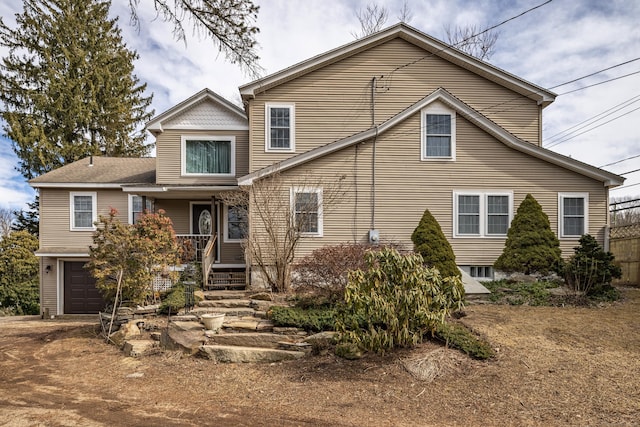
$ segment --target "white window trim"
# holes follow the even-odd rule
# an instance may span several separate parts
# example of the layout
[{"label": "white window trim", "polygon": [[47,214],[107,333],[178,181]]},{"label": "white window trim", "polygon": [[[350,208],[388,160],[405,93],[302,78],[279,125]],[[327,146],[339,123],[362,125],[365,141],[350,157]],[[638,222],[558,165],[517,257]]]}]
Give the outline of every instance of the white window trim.
[{"label": "white window trim", "polygon": [[[266,103],[265,106],[265,152],[276,152],[291,153],[295,152],[295,104],[291,103]],[[270,110],[272,108],[288,108],[290,112],[290,144],[289,148],[275,148],[271,147],[271,140]]]},{"label": "white window trim", "polygon": [[[181,135],[181,176],[192,177],[235,177],[236,149],[236,143],[235,136],[225,135]],[[230,173],[186,173],[186,141],[230,141],[231,145],[231,162]]]},{"label": "white window trim", "polygon": [[[501,239],[505,239],[508,234],[487,234],[488,223],[487,200],[489,196],[507,196],[509,201],[508,224],[507,232],[513,218],[514,213],[513,206],[513,192],[501,190],[497,191],[457,190],[453,192],[453,238],[478,238]],[[478,234],[462,234],[458,233],[458,196],[479,196],[480,205],[479,210],[480,217]]]},{"label": "white window trim", "polygon": [[[420,149],[421,151],[421,161],[456,161],[456,111],[440,103],[435,103],[425,107],[421,111],[421,145]],[[426,117],[427,114],[447,114],[451,116],[451,156],[442,157],[428,156],[426,155],[427,141],[427,134],[426,130],[427,126]]]},{"label": "white window trim", "polygon": [[589,229],[589,225],[588,221],[589,215],[589,193],[558,193],[558,234],[559,238],[564,238],[573,239],[581,237],[583,235],[566,235],[564,232],[564,198],[583,198],[584,202],[584,227],[583,234],[587,234]]},{"label": "white window trim", "polygon": [[293,221],[293,224],[295,224],[295,195],[298,193],[316,193],[318,196],[318,232],[301,232],[300,235],[304,237],[323,237],[323,192],[322,188],[318,187],[293,187],[290,192],[290,197],[291,213]]},{"label": "white window trim", "polygon": [[[69,211],[70,217],[70,231],[95,231],[96,228],[94,224],[97,220],[97,192],[70,192],[70,207]],[[77,196],[91,196],[92,200],[92,221],[91,219],[92,227],[76,227],[74,223],[75,217],[75,211],[74,198]]]},{"label": "white window trim", "polygon": [[[223,238],[225,243],[241,243],[245,241],[247,239],[233,239],[229,238],[228,217],[228,212],[229,206],[225,204],[223,207],[223,223],[224,231]],[[248,235],[248,231],[247,229],[247,233]]]},{"label": "white window trim", "polygon": [[[130,224],[134,224],[133,217],[134,212],[133,211],[133,198],[136,197],[143,197],[135,194],[129,194],[128,197],[128,223]],[[150,202],[149,198],[147,198],[147,202]],[[143,207],[143,211],[145,208],[147,207]],[[153,206],[153,202],[151,202],[152,204]]]}]

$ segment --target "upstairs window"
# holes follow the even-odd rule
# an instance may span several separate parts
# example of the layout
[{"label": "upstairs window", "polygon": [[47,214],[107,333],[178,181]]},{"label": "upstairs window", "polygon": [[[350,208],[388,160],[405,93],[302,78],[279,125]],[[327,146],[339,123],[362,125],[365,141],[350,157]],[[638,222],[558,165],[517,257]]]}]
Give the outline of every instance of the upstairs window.
[{"label": "upstairs window", "polygon": [[225,206],[224,208],[225,232],[224,237],[226,242],[237,242],[246,238],[248,229],[248,223],[247,212],[245,208],[236,206]]},{"label": "upstairs window", "polygon": [[588,193],[559,193],[559,219],[560,237],[579,237],[587,233],[588,227]]},{"label": "upstairs window", "polygon": [[454,192],[454,233],[456,237],[502,237],[506,236],[512,218],[513,212],[512,208],[513,202],[513,198],[512,193],[472,192]]},{"label": "upstairs window", "polygon": [[183,137],[182,142],[182,174],[199,176],[208,175],[214,175],[235,176],[235,137]]},{"label": "upstairs window", "polygon": [[129,223],[134,225],[146,209],[147,212],[153,212],[153,203],[150,198],[146,198],[146,205],[143,209],[143,197],[136,195],[129,195]]},{"label": "upstairs window", "polygon": [[91,231],[95,230],[94,223],[97,219],[97,196],[95,192],[72,192],[70,195],[70,229],[73,231]]},{"label": "upstairs window", "polygon": [[422,110],[421,122],[422,130],[422,139],[421,156],[422,160],[455,160],[455,112],[439,104],[429,106]]},{"label": "upstairs window", "polygon": [[265,131],[266,139],[266,151],[283,152],[295,152],[295,109],[293,104],[266,104],[265,119],[266,127]]},{"label": "upstairs window", "polygon": [[296,229],[303,235],[308,236],[314,236],[321,237],[323,232],[322,219],[322,190],[318,188],[294,188],[292,191],[292,207]]}]

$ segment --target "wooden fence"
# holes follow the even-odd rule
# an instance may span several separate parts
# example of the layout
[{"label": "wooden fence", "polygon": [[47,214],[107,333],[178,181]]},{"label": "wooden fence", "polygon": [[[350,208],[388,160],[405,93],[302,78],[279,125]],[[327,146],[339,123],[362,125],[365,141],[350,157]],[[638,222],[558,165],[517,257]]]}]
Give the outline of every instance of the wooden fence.
[{"label": "wooden fence", "polygon": [[613,282],[614,284],[633,285],[638,286],[640,283],[640,223],[636,223],[628,225],[611,227],[610,232],[610,250],[614,255],[616,260],[620,265],[622,269],[622,278]]}]

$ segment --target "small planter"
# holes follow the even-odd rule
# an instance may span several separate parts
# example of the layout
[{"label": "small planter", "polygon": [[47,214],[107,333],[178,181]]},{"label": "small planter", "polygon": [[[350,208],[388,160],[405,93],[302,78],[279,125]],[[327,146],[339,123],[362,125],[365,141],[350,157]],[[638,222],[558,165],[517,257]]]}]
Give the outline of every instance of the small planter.
[{"label": "small planter", "polygon": [[217,331],[220,330],[223,324],[225,315],[224,313],[213,313],[211,314],[205,314],[201,315],[201,321],[204,325],[207,330]]}]

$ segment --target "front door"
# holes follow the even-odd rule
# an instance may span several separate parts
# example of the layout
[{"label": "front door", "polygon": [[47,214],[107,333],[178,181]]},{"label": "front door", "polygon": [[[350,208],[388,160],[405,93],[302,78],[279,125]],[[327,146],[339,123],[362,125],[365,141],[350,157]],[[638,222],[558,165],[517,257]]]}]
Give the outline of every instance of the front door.
[{"label": "front door", "polygon": [[[201,260],[201,255],[209,239],[208,236],[217,234],[217,214],[216,209],[212,212],[211,207],[211,203],[192,203],[191,208],[191,234],[196,235],[202,235],[202,238],[194,238],[198,259]],[[217,260],[217,246],[214,253]]]}]

